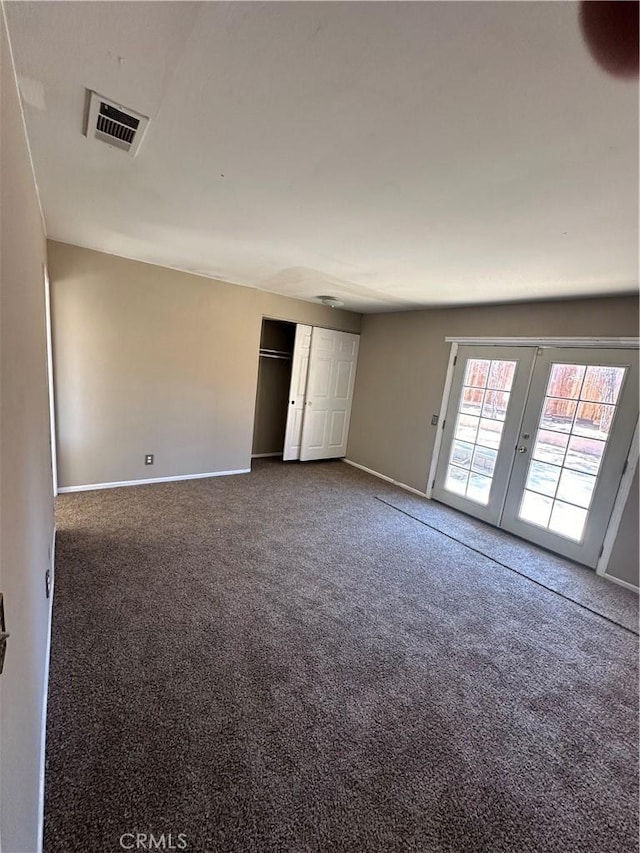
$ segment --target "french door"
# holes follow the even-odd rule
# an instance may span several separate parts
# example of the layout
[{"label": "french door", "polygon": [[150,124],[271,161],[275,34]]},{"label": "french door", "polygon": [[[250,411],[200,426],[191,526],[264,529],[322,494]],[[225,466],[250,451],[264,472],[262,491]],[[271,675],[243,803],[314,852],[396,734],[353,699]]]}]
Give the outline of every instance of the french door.
[{"label": "french door", "polygon": [[522,412],[526,399],[536,347],[496,347],[459,347],[444,428],[443,441],[432,497],[493,524],[499,523],[510,473],[513,447],[517,439]]},{"label": "french door", "polygon": [[593,568],[597,563],[638,417],[638,354],[635,350],[511,347],[464,347],[458,350],[433,493],[434,498]]}]

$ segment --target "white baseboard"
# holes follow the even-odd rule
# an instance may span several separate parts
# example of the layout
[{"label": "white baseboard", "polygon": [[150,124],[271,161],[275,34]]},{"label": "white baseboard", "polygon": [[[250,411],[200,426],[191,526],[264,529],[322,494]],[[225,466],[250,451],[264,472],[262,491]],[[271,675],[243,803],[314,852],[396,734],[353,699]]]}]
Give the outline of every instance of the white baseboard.
[{"label": "white baseboard", "polygon": [[165,477],[143,479],[127,481],[122,481],[72,486],[58,487],[58,493],[64,493],[77,492],[133,486],[207,478],[240,474],[250,473],[250,469],[243,469],[213,472],[181,475]]},{"label": "white baseboard", "polygon": [[635,592],[640,594],[640,588],[624,580],[618,578],[605,572],[602,576],[609,581]]},{"label": "white baseboard", "polygon": [[38,816],[37,841],[37,853],[42,853],[43,847],[44,819],[45,779],[46,759],[46,736],[49,676],[52,626],[52,613],[55,577],[55,563],[56,527],[54,522],[52,535],[50,569],[51,579],[49,602],[45,666],[44,670],[43,697],[41,723],[41,739],[39,773]]},{"label": "white baseboard", "polygon": [[279,452],[269,453],[252,454],[251,458],[254,459],[258,458],[279,457],[283,455],[282,451]]},{"label": "white baseboard", "polygon": [[426,499],[426,493],[391,478],[365,466],[343,457],[342,461],[347,464],[359,469],[369,474],[392,484],[414,494]]}]

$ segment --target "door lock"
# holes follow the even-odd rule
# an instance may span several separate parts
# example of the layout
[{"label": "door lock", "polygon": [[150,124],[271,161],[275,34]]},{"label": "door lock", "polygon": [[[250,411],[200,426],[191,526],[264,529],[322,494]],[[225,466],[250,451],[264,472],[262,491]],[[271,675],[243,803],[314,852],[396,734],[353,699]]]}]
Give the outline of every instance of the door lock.
[{"label": "door lock", "polygon": [[527,452],[527,447],[525,446],[520,446],[517,448],[517,452],[522,454]]}]

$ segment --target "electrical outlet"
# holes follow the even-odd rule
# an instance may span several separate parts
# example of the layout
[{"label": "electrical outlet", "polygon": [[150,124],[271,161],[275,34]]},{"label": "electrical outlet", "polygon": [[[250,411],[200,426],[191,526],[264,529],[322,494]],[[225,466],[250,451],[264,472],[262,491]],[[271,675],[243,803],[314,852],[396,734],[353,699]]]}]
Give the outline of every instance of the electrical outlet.
[{"label": "electrical outlet", "polygon": [[153,465],[154,463],[154,454],[146,454],[145,457],[145,465]]},{"label": "electrical outlet", "polygon": [[431,420],[431,425],[435,426],[436,425],[438,424],[439,417],[437,414],[433,414]]}]

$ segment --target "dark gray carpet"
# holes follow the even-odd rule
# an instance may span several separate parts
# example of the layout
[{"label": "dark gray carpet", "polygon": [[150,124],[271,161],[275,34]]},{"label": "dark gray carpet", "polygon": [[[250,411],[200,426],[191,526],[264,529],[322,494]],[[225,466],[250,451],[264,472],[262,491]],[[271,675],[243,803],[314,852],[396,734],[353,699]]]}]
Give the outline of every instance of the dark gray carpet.
[{"label": "dark gray carpet", "polygon": [[374,499],[377,494],[402,500],[404,494],[338,462],[301,465],[263,461],[251,475],[69,495],[60,498],[47,749],[45,851],[119,851],[122,833],[185,834],[190,850],[252,853],[348,851],[563,851],[622,852],[637,849],[638,748],[637,637],[505,569]]},{"label": "dark gray carpet", "polygon": [[596,575],[595,571],[565,559],[435,501],[430,501],[397,489],[394,494],[385,493],[382,498],[395,508],[476,549],[495,560],[521,573],[576,602],[637,633],[639,617],[639,599],[637,594]]}]

